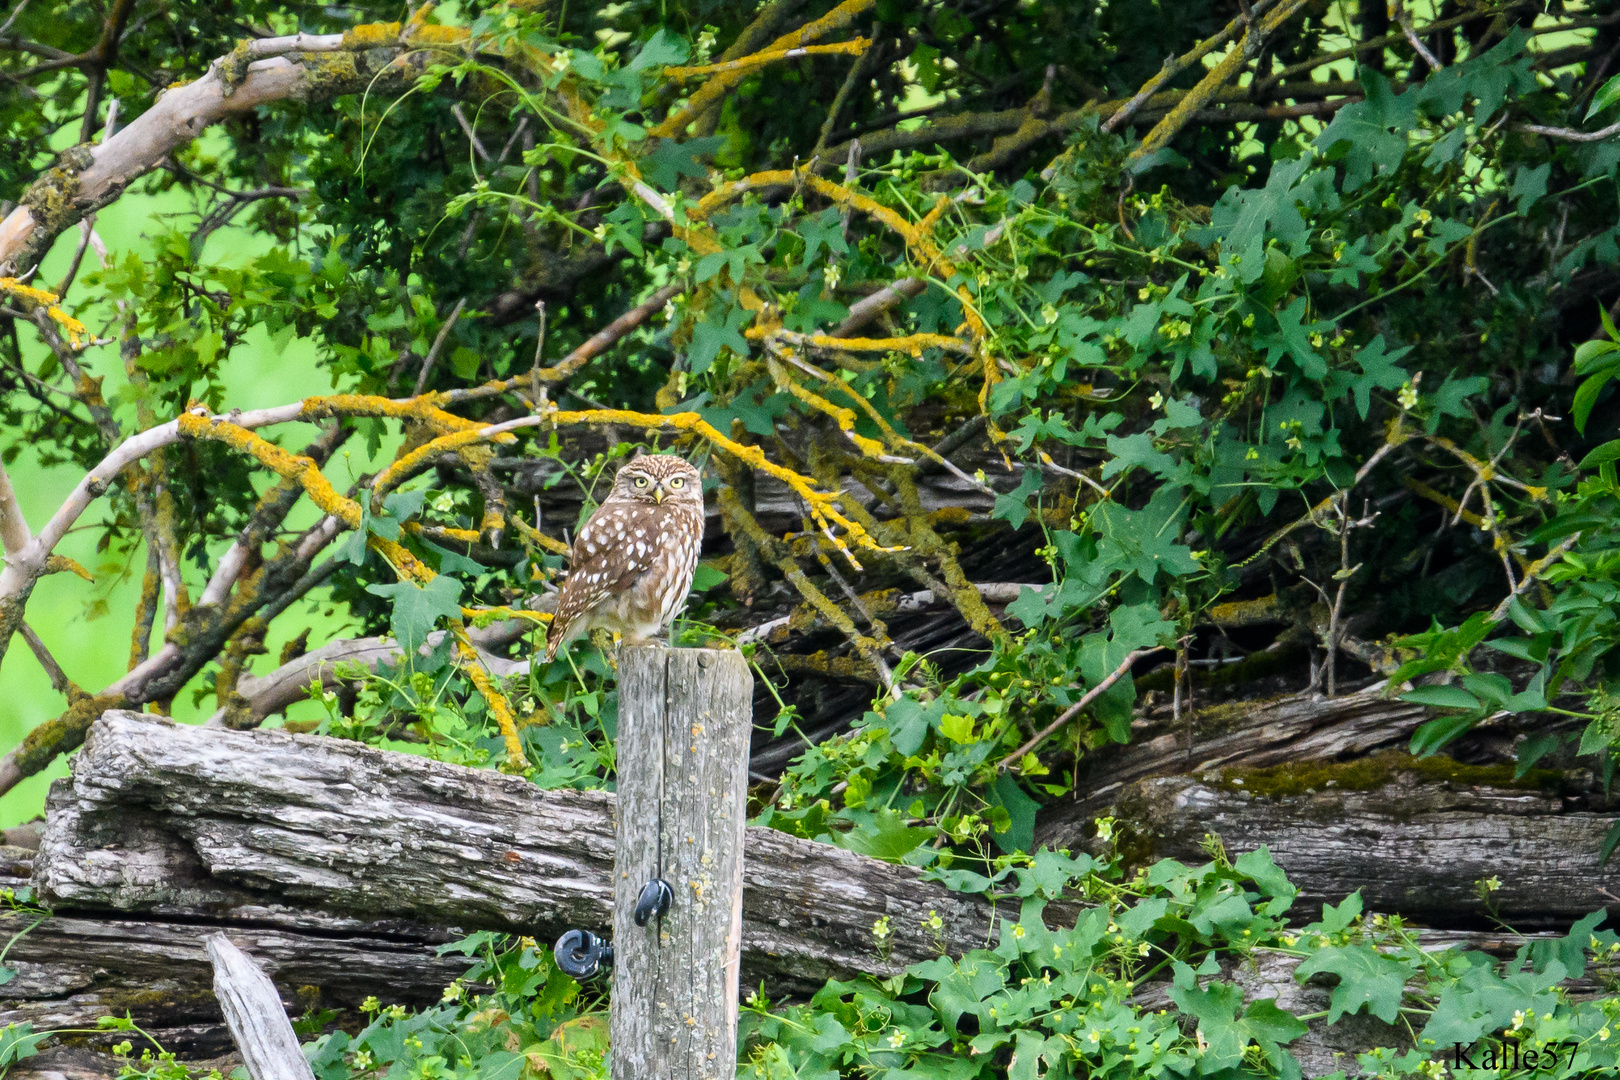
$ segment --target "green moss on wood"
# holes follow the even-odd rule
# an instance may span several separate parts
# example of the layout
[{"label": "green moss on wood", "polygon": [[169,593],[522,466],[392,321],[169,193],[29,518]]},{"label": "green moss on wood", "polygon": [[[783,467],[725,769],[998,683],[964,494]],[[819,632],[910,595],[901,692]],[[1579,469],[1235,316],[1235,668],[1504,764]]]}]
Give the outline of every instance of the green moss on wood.
[{"label": "green moss on wood", "polygon": [[1430,781],[1496,788],[1558,790],[1564,777],[1555,770],[1535,770],[1517,779],[1512,765],[1479,766],[1463,764],[1445,756],[1415,757],[1402,751],[1388,751],[1348,762],[1314,761],[1292,762],[1260,769],[1224,769],[1217,786],[1275,800],[1323,791],[1370,791],[1379,789],[1407,775]]}]

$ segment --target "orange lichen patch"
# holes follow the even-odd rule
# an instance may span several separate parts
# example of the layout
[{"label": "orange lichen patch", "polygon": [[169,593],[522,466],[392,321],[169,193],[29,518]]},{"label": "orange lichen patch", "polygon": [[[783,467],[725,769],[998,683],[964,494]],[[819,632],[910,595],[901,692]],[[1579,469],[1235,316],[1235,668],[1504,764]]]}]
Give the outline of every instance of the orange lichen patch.
[{"label": "orange lichen patch", "polygon": [[838,54],[857,55],[865,51],[872,42],[866,38],[856,38],[848,41],[834,44],[762,51],[739,59],[701,66],[679,67],[666,67],[663,73],[666,78],[682,79],[706,75],[719,75],[734,72],[742,72],[777,61],[805,56]]}]

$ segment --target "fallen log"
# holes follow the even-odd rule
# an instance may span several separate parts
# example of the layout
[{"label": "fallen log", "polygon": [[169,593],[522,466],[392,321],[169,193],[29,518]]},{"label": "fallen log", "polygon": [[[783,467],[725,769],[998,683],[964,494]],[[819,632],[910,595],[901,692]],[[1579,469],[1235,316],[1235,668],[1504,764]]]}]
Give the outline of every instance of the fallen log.
[{"label": "fallen log", "polygon": [[[41,901],[59,912],[116,911],[241,926],[431,942],[449,932],[496,929],[552,940],[569,926],[604,928],[611,925],[614,797],[608,793],[537,789],[525,780],[323,737],[188,727],[149,715],[114,711],[95,721],[68,779],[53,785],[33,878]],[[754,827],[747,835],[742,939],[744,980],[792,993],[860,972],[891,974],[939,952],[923,921],[936,909],[946,923],[944,947],[957,953],[983,943],[992,921],[989,904],[923,880],[919,871]],[[881,951],[871,927],[887,915],[894,930]]]},{"label": "fallen log", "polygon": [[1198,774],[1225,768],[1257,768],[1309,760],[1331,761],[1367,754],[1407,742],[1413,730],[1433,715],[1424,707],[1385,697],[1383,680],[1356,692],[1329,699],[1309,694],[1290,694],[1267,701],[1239,701],[1200,707],[1190,720],[1177,725],[1168,714],[1148,716],[1135,722],[1130,744],[1111,744],[1089,753],[1080,761],[1076,777],[1077,800],[1048,810],[1044,827],[1052,835],[1072,836],[1075,827],[1091,820],[1113,802],[1128,785],[1151,776]]},{"label": "fallen log", "polygon": [[[1620,908],[1620,863],[1600,864],[1600,846],[1614,819],[1613,804],[1576,778],[1548,769],[1515,781],[1513,766],[1469,766],[1441,757],[1418,759],[1396,751],[1342,763],[1293,763],[1262,769],[1229,768],[1193,776],[1153,777],[1120,787],[1107,811],[1117,819],[1120,848],[1135,866],[1166,857],[1202,863],[1206,834],[1215,834],[1233,855],[1265,845],[1301,892],[1295,911],[1307,911],[1360,889],[1368,909],[1402,914],[1429,926],[1476,927],[1497,916],[1518,927],[1562,926],[1604,905]],[[1036,839],[1055,847],[1096,848],[1092,820],[1071,814],[1046,822]],[[1478,881],[1496,880],[1483,896]]]}]

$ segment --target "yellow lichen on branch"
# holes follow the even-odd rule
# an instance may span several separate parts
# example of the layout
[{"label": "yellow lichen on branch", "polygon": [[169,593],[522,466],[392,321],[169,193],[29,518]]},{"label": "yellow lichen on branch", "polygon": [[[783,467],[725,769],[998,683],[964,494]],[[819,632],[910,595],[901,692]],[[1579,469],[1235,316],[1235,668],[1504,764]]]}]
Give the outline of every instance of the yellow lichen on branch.
[{"label": "yellow lichen on branch", "polygon": [[338,493],[321,472],[317,463],[311,458],[293,454],[227,419],[186,412],[177,419],[180,432],[190,438],[219,442],[255,458],[281,476],[299,483],[319,509],[341,521],[349,528],[358,528],[362,519],[361,507],[354,501]]},{"label": "yellow lichen on branch", "polygon": [[808,334],[780,329],[770,326],[750,327],[743,335],[750,340],[760,340],[768,337],[799,346],[823,349],[838,349],[859,352],[902,352],[917,358],[929,347],[959,354],[972,354],[973,344],[958,338],[933,333],[918,333],[894,338],[844,338],[821,334]]},{"label": "yellow lichen on branch", "polygon": [[812,408],[832,418],[849,439],[867,456],[880,461],[891,461],[898,460],[885,453],[886,447],[881,443],[855,432],[856,415],[853,410],[835,404],[807,389],[792,379],[778,362],[771,360],[767,365],[774,381],[778,387]]},{"label": "yellow lichen on branch", "polygon": [[667,79],[682,79],[708,75],[719,75],[734,72],[742,72],[778,61],[808,56],[844,54],[859,55],[872,43],[868,38],[856,38],[833,44],[764,51],[734,60],[700,66],[678,67],[665,67],[664,74]]},{"label": "yellow lichen on branch", "polygon": [[[299,483],[317,507],[353,528],[358,528],[363,520],[360,504],[338,493],[326,479],[313,459],[290,453],[249,430],[224,419],[187,412],[178,419],[180,432],[192,438],[216,441],[251,456],[281,476]],[[450,627],[458,642],[458,657],[471,682],[486,702],[505,738],[511,768],[522,769],[526,764],[509,700],[489,678],[459,621]],[[437,576],[432,569],[396,541],[372,533],[367,539],[368,546],[377,551],[402,579],[425,584]]]},{"label": "yellow lichen on branch", "polygon": [[451,628],[456,641],[457,656],[474,687],[484,699],[500,730],[507,750],[507,769],[520,772],[526,769],[527,761],[515,723],[515,715],[510,702],[502,691],[493,684],[466,632],[465,625],[456,625]]},{"label": "yellow lichen on branch", "polygon": [[0,292],[16,298],[25,311],[43,310],[48,318],[59,325],[66,336],[71,347],[78,349],[88,344],[84,339],[88,334],[87,328],[80,322],[67,314],[58,306],[59,298],[56,294],[26,285],[14,277],[0,277]]},{"label": "yellow lichen on branch", "polygon": [[839,496],[818,490],[814,481],[769,460],[759,447],[741,444],[723,434],[694,412],[657,414],[617,409],[595,409],[574,411],[554,410],[485,428],[486,435],[493,437],[523,427],[581,425],[620,425],[650,430],[680,431],[701,437],[719,449],[785,483],[804,500],[811,516],[830,538],[854,568],[862,568],[849,547],[832,533],[835,525],[857,546],[880,552],[896,550],[879,544],[862,526],[834,508]]},{"label": "yellow lichen on branch", "polygon": [[437,455],[465,447],[480,444],[486,441],[480,428],[474,427],[439,437],[400,456],[377,476],[373,484],[373,504],[420,468],[425,466]]},{"label": "yellow lichen on branch", "polygon": [[440,408],[440,394],[428,394],[406,399],[393,399],[375,395],[353,394],[335,394],[308,398],[303,401],[299,419],[307,421],[340,417],[369,417],[417,420],[438,431],[452,432],[476,429],[482,426],[478,422],[459,417]]},{"label": "yellow lichen on branch", "polygon": [[[724,97],[745,75],[750,67],[743,67],[718,74],[693,94],[686,105],[672,114],[649,132],[651,136],[669,138],[679,135],[695,120]],[[761,53],[779,53],[798,48],[849,25],[856,18],[875,5],[876,0],[845,0],[829,13],[770,43]]]}]

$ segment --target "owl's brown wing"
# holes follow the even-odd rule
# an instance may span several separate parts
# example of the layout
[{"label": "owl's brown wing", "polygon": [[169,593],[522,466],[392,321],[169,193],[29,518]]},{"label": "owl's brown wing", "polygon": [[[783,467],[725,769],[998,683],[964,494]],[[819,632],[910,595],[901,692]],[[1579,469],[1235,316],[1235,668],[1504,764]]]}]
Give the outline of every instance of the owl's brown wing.
[{"label": "owl's brown wing", "polygon": [[654,567],[658,554],[655,508],[632,500],[610,500],[597,509],[576,538],[570,553],[570,572],[561,589],[558,604],[547,634],[547,660],[553,659],[560,644],[565,641],[574,623],[598,604],[627,590],[641,574]]}]

